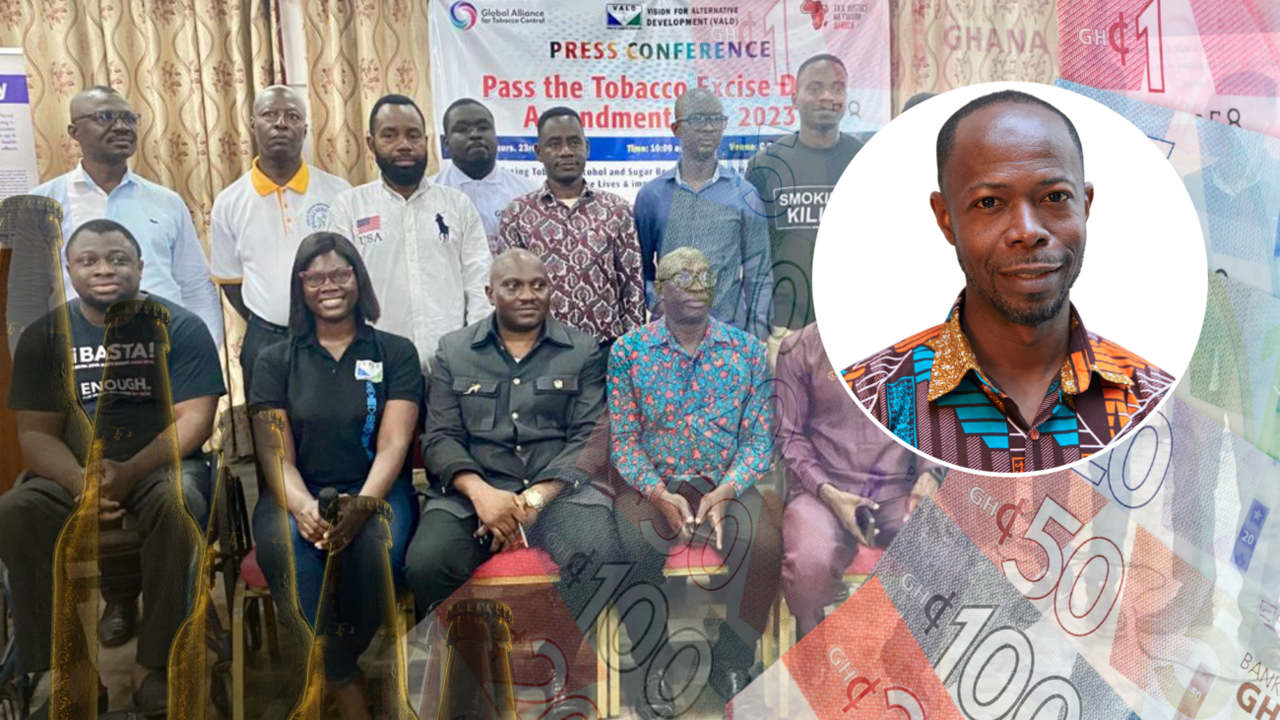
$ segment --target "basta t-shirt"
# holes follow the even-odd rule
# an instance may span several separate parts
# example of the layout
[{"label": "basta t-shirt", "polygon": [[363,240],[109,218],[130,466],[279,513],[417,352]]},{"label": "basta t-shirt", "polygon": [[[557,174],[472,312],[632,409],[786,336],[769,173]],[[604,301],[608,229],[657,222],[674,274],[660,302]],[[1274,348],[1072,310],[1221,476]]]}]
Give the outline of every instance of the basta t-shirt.
[{"label": "basta t-shirt", "polygon": [[761,149],[750,162],[745,175],[759,193],[769,223],[773,264],[774,292],[773,325],[798,329],[815,320],[812,304],[811,282],[814,247],[820,222],[831,193],[844,170],[863,146],[863,142],[843,133],[834,147],[820,150],[804,145],[796,133],[784,137]]},{"label": "basta t-shirt", "polygon": [[[161,407],[157,393],[161,387],[155,361],[162,348],[157,347],[148,321],[140,317],[113,334],[113,343],[106,345],[107,328],[91,324],[81,310],[79,298],[65,304],[71,338],[70,348],[59,332],[61,307],[43,316],[23,332],[15,352],[13,382],[8,401],[9,409],[65,413],[63,439],[81,463],[85,462],[94,432],[95,420],[104,444],[102,457],[119,461],[129,459],[169,426],[174,416],[171,408]],[[216,347],[205,323],[197,315],[158,295],[150,294],[145,299],[165,307],[170,315],[167,361],[172,404],[204,396],[219,396],[226,393]],[[104,380],[104,368],[111,363],[113,370]]]}]

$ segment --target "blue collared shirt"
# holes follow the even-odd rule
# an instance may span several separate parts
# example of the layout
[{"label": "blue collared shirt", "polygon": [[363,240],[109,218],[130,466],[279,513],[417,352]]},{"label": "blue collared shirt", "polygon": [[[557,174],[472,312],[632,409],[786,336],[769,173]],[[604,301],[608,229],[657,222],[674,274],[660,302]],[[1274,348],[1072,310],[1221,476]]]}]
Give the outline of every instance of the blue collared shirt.
[{"label": "blue collared shirt", "polygon": [[728,166],[719,163],[713,177],[697,192],[681,179],[678,164],[673,168],[645,184],[640,190],[635,203],[635,220],[641,246],[644,276],[651,306],[656,302],[652,289],[658,260],[671,250],[687,246],[699,249],[706,255],[716,276],[716,294],[712,307],[712,316],[736,326],[763,340],[769,333],[769,308],[772,301],[772,263],[766,217],[754,188]]},{"label": "blue collared shirt", "polygon": [[[144,264],[141,290],[176,300],[204,321],[218,345],[223,337],[221,306],[204,251],[197,237],[189,210],[178,194],[127,170],[120,184],[106,195],[106,218],[117,221],[129,229],[140,245]],[[75,217],[76,197],[89,193],[103,193],[79,164],[73,170],[33,189],[32,194],[50,197],[63,207],[63,279],[66,298],[69,302],[77,296],[66,269],[65,244],[79,225],[97,217]]]}]

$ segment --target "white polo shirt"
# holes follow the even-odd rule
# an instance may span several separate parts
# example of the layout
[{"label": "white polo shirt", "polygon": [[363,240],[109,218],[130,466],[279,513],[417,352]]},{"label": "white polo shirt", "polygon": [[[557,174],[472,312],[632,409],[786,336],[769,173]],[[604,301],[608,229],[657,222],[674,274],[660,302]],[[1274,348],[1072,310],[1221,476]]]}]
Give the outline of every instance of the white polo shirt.
[{"label": "white polo shirt", "polygon": [[433,178],[431,182],[461,190],[471,199],[479,213],[492,250],[496,249],[496,240],[500,226],[501,214],[514,199],[537,190],[540,183],[496,165],[490,173],[481,179],[473,179],[457,167],[452,161]]},{"label": "white polo shirt", "polygon": [[252,312],[270,323],[283,326],[288,325],[292,268],[299,245],[310,234],[327,229],[330,204],[337,195],[352,188],[345,180],[304,164],[289,182],[281,187],[261,172],[256,158],[251,170],[220,192],[214,202],[211,215],[211,269],[216,282],[241,282],[244,304]]},{"label": "white polo shirt", "polygon": [[492,309],[484,293],[492,260],[481,220],[472,202],[460,191],[424,180],[407,200],[379,179],[340,194],[333,202],[329,215],[330,229],[351,238],[364,259],[382,310],[377,328],[411,339],[417,349],[425,374],[442,335],[488,316]]}]

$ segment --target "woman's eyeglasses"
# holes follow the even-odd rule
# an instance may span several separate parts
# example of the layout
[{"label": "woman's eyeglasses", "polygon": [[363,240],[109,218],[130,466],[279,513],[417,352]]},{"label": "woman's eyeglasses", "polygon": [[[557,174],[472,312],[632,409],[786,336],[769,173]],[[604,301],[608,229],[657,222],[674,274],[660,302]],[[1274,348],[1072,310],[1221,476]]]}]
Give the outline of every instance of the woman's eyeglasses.
[{"label": "woman's eyeglasses", "polygon": [[354,268],[350,266],[344,266],[327,272],[319,271],[301,271],[299,276],[308,288],[316,289],[322,287],[328,280],[339,286],[348,284],[354,277]]}]

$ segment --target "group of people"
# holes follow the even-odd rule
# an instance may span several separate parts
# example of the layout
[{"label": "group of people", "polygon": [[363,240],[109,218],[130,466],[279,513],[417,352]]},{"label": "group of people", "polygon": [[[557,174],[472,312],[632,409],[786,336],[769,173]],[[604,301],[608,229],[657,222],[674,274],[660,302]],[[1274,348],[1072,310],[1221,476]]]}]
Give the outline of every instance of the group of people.
[{"label": "group of people", "polygon": [[[795,98],[801,129],[759,151],[743,176],[717,158],[727,118],[717,96],[694,88],[677,99],[672,130],[680,139],[680,161],[642,188],[634,206],[584,179],[590,148],[578,113],[564,106],[546,110],[536,122],[542,183],[498,165],[495,119],[480,101],[460,99],[441,118],[451,164],[426,179],[428,128],[423,114],[408,96],[385,95],[369,113],[367,144],[381,177],[358,188],[303,161],[306,107],[292,89],[274,85],[256,95],[251,122],[258,152],[251,170],[220,192],[212,209],[208,265],[180,197],[127,169],[137,143],[138,114],[118,91],[96,86],[75,96],[69,132],[84,154],[77,168],[34,191],[60,203],[67,303],[30,322],[16,346],[9,406],[15,411],[30,478],[0,497],[0,557],[9,571],[22,672],[49,669],[53,559],[59,531],[77,504],[94,438],[102,442],[101,517],[135,514],[143,537],[142,592],[146,608],[133,675],[135,705],[148,718],[164,715],[168,648],[191,601],[176,569],[198,552],[184,510],[202,527],[208,518],[209,472],[200,450],[213,433],[216,400],[227,391],[216,352],[224,334],[217,287],[248,324],[238,357],[260,439],[275,432],[273,457],[259,457],[261,496],[252,514],[258,557],[278,605],[292,606],[318,634],[334,626],[318,616],[330,558],[343,556],[341,622],[352,629],[324,646],[327,687],[346,720],[369,717],[357,660],[375,636],[381,605],[359,600],[380,561],[413,593],[420,618],[456,592],[494,554],[529,545],[586,578],[605,566],[628,568],[618,593],[640,581],[658,586],[673,547],[714,547],[742,578],[713,650],[711,684],[727,700],[746,687],[771,601],[781,585],[803,636],[820,622],[859,547],[883,545],[919,500],[934,490],[943,473],[882,434],[855,406],[829,364],[813,321],[808,281],[819,214],[773,211],[781,196],[797,186],[831,189],[862,143],[838,130],[847,102],[845,67],[835,56],[820,55],[799,67]],[[156,303],[170,314],[167,349],[105,333],[107,308],[126,299]],[[642,717],[672,716],[671,654],[664,632],[628,695]],[[174,423],[108,437],[94,408],[114,393],[112,428],[155,411],[155,389],[166,382]],[[136,601],[109,605],[99,632],[105,646],[123,643],[138,625]],[[584,629],[595,622],[594,582],[558,587],[566,606]],[[790,471],[787,503],[757,487],[777,467]],[[421,506],[411,481],[417,438],[430,487]],[[102,384],[102,367],[127,359],[133,381]],[[327,514],[317,501],[326,488],[354,500]],[[172,477],[166,451],[175,442],[183,459],[181,483]],[[45,297],[25,298],[9,309],[32,314]],[[634,613],[623,619],[634,639],[648,619]],[[365,531],[375,513],[389,519],[387,533]],[[69,344],[56,319],[69,318]],[[750,551],[733,553],[735,533]]]}]

